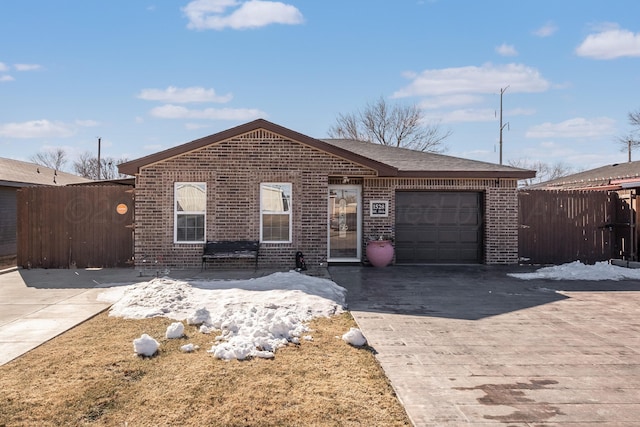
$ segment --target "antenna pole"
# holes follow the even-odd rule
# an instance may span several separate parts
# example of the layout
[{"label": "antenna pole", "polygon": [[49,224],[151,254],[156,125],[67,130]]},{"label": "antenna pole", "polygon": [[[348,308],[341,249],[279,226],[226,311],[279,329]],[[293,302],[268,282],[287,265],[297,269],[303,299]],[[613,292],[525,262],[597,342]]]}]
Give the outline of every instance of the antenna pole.
[{"label": "antenna pole", "polygon": [[101,139],[102,138],[98,137],[98,148],[97,167],[97,179],[100,180],[101,174]]},{"label": "antenna pole", "polygon": [[503,163],[503,131],[504,127],[509,123],[503,125],[503,94],[505,93],[509,86],[500,89],[500,122],[499,145],[499,164],[502,165]]}]

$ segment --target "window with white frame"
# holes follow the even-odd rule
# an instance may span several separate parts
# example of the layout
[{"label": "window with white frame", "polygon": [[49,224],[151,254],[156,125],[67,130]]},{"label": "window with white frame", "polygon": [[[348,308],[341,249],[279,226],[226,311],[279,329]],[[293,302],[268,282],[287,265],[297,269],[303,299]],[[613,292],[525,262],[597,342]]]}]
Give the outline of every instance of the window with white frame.
[{"label": "window with white frame", "polygon": [[262,183],[260,186],[260,207],[261,211],[260,220],[260,240],[263,242],[291,242],[291,229],[292,217],[291,213],[292,183]]},{"label": "window with white frame", "polygon": [[175,215],[174,220],[174,241],[177,243],[205,243],[206,196],[206,183],[198,182],[176,182],[174,185],[174,197],[175,201],[174,210]]}]

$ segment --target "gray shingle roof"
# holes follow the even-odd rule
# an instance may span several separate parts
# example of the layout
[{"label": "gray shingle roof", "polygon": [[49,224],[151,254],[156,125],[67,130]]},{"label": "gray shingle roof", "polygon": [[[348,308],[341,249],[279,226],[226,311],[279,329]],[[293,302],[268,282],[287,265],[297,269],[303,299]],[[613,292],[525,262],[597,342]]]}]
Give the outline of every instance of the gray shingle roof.
[{"label": "gray shingle roof", "polygon": [[618,163],[584,171],[574,174],[526,187],[532,189],[579,189],[603,187],[617,184],[616,181],[640,179],[640,161],[633,161],[635,162]]},{"label": "gray shingle roof", "polygon": [[514,167],[467,159],[440,154],[419,151],[354,140],[336,139],[322,139],[322,141],[358,154],[370,158],[397,168],[400,172],[413,173],[425,171],[457,174],[461,173],[486,174],[511,174],[526,175],[528,171],[531,178],[535,172]]},{"label": "gray shingle roof", "polygon": [[60,186],[70,184],[85,182],[90,182],[91,180],[82,177],[59,171],[33,163],[5,158],[0,158],[0,185],[14,186],[43,185]]}]

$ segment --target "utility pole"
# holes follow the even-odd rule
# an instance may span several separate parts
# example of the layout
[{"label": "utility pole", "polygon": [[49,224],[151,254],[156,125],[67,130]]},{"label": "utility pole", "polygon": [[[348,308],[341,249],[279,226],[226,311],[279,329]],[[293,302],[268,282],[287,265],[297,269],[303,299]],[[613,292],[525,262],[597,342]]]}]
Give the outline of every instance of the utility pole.
[{"label": "utility pole", "polygon": [[101,174],[101,139],[102,138],[98,137],[98,148],[97,167],[97,179],[100,180]]},{"label": "utility pole", "polygon": [[628,145],[628,162],[631,162],[631,152],[632,140],[630,139],[627,141]]},{"label": "utility pole", "polygon": [[502,165],[503,163],[503,131],[504,127],[509,125],[509,123],[503,124],[503,95],[506,91],[508,89],[509,85],[504,88],[500,88],[500,125],[499,148],[499,164]]}]

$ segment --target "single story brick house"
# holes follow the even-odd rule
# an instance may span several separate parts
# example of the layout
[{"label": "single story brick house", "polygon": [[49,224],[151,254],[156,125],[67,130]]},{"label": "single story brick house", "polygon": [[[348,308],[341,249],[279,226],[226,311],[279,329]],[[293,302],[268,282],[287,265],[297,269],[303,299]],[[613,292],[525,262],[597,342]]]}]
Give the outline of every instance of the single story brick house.
[{"label": "single story brick house", "polygon": [[[366,244],[369,239],[394,238],[395,263],[463,263],[510,264],[518,262],[518,180],[535,177],[535,171],[352,140],[319,140],[262,119],[239,126],[119,165],[121,173],[135,176],[135,262],[137,267],[151,261],[175,268],[200,266],[204,242],[219,240],[260,240],[258,267],[295,267],[295,253],[301,250],[309,267],[333,263],[366,262]],[[224,266],[252,265],[248,260],[222,260]]]}]

